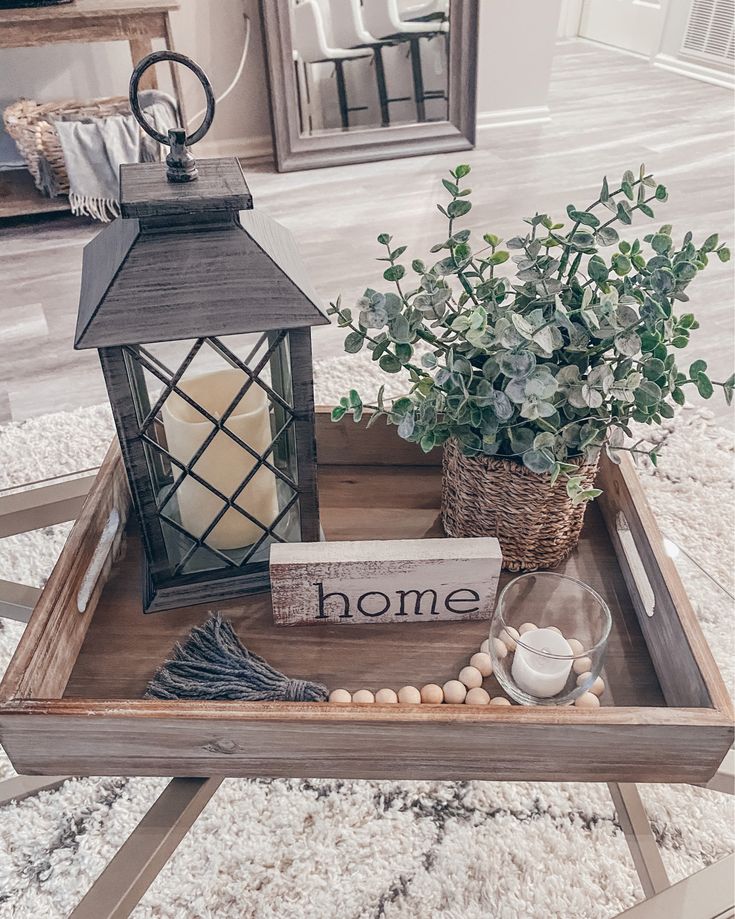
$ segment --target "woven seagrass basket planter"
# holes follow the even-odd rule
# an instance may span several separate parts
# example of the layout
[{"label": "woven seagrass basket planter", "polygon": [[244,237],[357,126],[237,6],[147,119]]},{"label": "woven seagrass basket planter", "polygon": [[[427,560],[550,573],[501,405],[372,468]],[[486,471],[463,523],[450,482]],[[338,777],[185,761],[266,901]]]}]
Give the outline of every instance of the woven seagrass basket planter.
[{"label": "woven seagrass basket planter", "polygon": [[[567,495],[565,481],[560,477],[552,486],[550,476],[533,473],[516,461],[484,456],[470,457],[463,455],[455,440],[451,439],[444,445],[442,491],[442,522],[447,535],[453,537],[495,536],[500,541],[504,568],[513,571],[551,568],[563,561],[577,544],[584,518],[586,504],[574,506]],[[597,471],[597,464],[585,464],[578,460],[579,470],[585,488],[592,487]]]}]

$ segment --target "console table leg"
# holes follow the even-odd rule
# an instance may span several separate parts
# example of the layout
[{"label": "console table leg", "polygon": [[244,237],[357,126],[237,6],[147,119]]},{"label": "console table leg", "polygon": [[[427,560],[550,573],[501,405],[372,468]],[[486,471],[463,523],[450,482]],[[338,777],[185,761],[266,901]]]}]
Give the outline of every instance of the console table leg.
[{"label": "console table leg", "polygon": [[[145,57],[153,52],[152,43],[150,37],[141,37],[130,38],[129,43],[132,61],[134,67]],[[158,85],[155,73],[155,68],[151,67],[142,76],[140,80],[140,89],[157,89]]]},{"label": "console table leg", "polygon": [[[183,127],[187,128],[186,113],[182,85],[180,76],[181,70],[172,61],[170,64],[170,72],[179,111],[180,123]],[[175,50],[172,31],[170,14],[166,12],[165,16],[164,29],[165,33],[164,42],[164,46],[166,50]],[[191,130],[195,130],[198,125],[194,125]]]},{"label": "console table leg", "polygon": [[611,782],[608,787],[610,793],[646,898],[652,897],[671,886],[643,804],[636,785]]},{"label": "console table leg", "polygon": [[174,778],[167,786],[72,913],[68,919],[126,919],[155,879],[224,779],[219,778]]}]

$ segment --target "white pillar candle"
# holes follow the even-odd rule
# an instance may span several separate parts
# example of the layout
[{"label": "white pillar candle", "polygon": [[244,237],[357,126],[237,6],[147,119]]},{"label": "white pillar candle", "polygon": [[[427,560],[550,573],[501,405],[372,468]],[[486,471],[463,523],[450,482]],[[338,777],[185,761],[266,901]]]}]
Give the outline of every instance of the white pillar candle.
[{"label": "white pillar candle", "polygon": [[[531,695],[541,698],[553,697],[564,689],[572,667],[572,651],[568,643],[560,633],[548,627],[525,632],[516,647],[512,668],[512,677],[519,688]],[[567,659],[547,655],[570,655]]]},{"label": "white pillar candle", "polygon": [[[219,431],[192,469],[229,499],[258,462],[225,433]],[[176,393],[171,393],[161,409],[169,453],[182,463],[188,464],[212,430],[212,423]],[[272,437],[267,393],[253,382],[225,423],[228,429],[260,455],[271,445]],[[226,369],[182,380],[178,387],[215,418],[221,417],[246,381],[243,371]],[[182,526],[194,536],[201,537],[223,506],[223,501],[188,475],[176,490]],[[276,478],[270,470],[261,466],[236,500],[237,504],[266,526],[270,525],[278,514]],[[207,544],[221,550],[245,547],[259,540],[265,531],[230,507],[206,539]]]}]

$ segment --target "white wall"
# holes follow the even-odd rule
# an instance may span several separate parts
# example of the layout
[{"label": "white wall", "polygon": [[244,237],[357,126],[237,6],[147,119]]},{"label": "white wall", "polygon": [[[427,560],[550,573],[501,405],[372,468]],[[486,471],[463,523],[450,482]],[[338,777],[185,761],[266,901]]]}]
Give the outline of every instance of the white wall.
[{"label": "white wall", "polygon": [[[252,33],[248,60],[239,85],[219,107],[213,128],[202,145],[204,154],[263,155],[271,146],[267,84],[257,0],[181,0],[181,10],[173,15],[174,38],[177,49],[196,59],[208,73],[217,93],[227,86],[238,66],[244,37],[244,12],[251,16]],[[478,127],[545,117],[548,85],[561,0],[480,0],[478,87]],[[125,94],[132,66],[127,46],[119,42],[94,45],[61,45],[0,51],[0,106],[23,96],[43,101]],[[199,108],[202,101],[193,78],[185,81],[185,95],[190,115]],[[8,146],[0,139],[0,161],[7,158]]]},{"label": "white wall", "polygon": [[527,120],[549,118],[547,103],[549,79],[555,48],[556,35],[560,16],[561,0],[480,0],[480,29],[478,55],[478,128]]}]

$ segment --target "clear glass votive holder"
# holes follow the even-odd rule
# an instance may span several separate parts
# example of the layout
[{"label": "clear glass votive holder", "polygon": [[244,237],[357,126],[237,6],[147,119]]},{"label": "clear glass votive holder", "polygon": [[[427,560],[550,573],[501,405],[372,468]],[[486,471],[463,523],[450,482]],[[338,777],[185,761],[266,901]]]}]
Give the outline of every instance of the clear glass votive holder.
[{"label": "clear glass votive holder", "polygon": [[603,598],[593,589],[575,578],[550,572],[531,572],[519,576],[507,584],[500,594],[491,624],[489,646],[495,675],[500,685],[511,698],[524,705],[569,705],[594,684],[602,669],[611,627],[611,613]]}]

